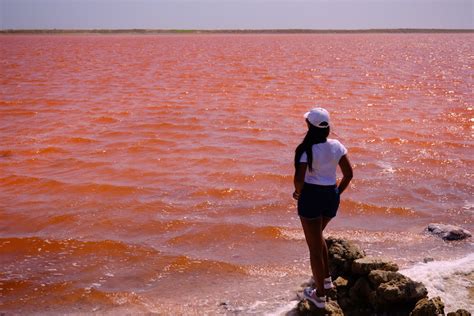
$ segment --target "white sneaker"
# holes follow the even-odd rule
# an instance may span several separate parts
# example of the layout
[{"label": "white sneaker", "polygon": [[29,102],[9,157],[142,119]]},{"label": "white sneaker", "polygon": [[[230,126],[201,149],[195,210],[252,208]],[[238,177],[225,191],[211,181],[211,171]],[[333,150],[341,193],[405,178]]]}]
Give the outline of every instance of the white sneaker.
[{"label": "white sneaker", "polygon": [[318,297],[316,293],[316,289],[314,289],[306,288],[303,292],[305,298],[312,302],[316,307],[321,308],[325,308],[326,300],[326,296]]},{"label": "white sneaker", "polygon": [[[334,284],[333,286],[331,275],[330,277],[324,279],[324,289],[330,289],[334,288]],[[313,283],[314,285],[315,282],[313,278],[311,278],[311,283]],[[307,287],[312,289],[314,288],[311,287]]]},{"label": "white sneaker", "polygon": [[332,282],[332,281],[331,277],[327,277],[329,278],[325,278],[324,281],[324,289],[332,289],[334,286]]}]

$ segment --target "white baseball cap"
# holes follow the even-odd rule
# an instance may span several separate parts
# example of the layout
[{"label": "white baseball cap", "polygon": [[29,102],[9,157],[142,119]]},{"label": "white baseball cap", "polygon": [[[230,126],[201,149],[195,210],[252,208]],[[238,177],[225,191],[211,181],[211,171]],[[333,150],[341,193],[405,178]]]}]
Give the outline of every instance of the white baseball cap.
[{"label": "white baseball cap", "polygon": [[308,120],[313,126],[320,128],[328,128],[330,124],[329,119],[329,112],[323,108],[314,108],[304,114],[304,118]]}]

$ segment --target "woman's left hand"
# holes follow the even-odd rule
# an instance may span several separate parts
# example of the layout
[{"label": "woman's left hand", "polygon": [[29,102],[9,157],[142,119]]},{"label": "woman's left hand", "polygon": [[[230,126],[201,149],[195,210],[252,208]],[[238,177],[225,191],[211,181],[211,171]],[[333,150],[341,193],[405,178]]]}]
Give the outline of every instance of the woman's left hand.
[{"label": "woman's left hand", "polygon": [[301,194],[295,191],[293,193],[293,198],[296,200],[298,200],[300,195]]}]

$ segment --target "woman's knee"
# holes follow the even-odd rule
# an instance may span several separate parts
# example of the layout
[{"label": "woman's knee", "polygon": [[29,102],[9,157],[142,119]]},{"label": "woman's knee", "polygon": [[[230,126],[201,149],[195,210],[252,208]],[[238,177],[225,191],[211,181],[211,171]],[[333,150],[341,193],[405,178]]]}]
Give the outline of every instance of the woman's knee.
[{"label": "woman's knee", "polygon": [[322,254],[321,253],[324,249],[324,244],[323,246],[324,239],[322,238],[322,234],[321,236],[312,236],[315,237],[310,240],[312,241],[308,241],[308,245],[310,249],[310,252],[314,252],[318,254]]},{"label": "woman's knee", "polygon": [[316,251],[320,251],[322,246],[323,237],[322,230],[322,217],[317,219],[311,220],[301,219],[301,220],[305,234],[306,240],[310,250]]}]

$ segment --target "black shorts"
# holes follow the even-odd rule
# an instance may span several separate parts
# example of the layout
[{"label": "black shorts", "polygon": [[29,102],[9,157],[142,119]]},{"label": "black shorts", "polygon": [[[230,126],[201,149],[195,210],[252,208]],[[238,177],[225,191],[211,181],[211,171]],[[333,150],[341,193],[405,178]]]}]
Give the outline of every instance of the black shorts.
[{"label": "black shorts", "polygon": [[340,201],[339,193],[336,185],[331,185],[327,186],[305,183],[298,201],[298,215],[303,218],[309,219],[313,219],[321,217],[325,217],[332,218],[336,216]]}]

